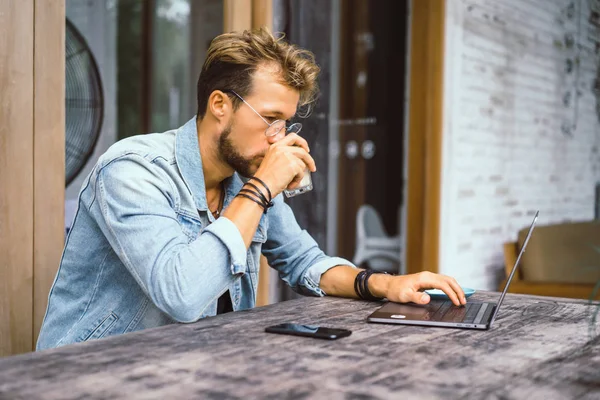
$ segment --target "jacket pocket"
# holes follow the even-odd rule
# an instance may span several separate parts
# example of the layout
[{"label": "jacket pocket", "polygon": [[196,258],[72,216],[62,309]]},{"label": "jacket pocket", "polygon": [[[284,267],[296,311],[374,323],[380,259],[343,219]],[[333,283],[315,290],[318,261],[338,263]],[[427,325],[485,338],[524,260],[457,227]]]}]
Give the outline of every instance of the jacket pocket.
[{"label": "jacket pocket", "polygon": [[99,339],[105,336],[118,319],[118,316],[114,312],[110,312],[110,314],[100,319],[93,325],[92,329],[88,333],[81,336],[77,341],[82,342],[95,339]]}]

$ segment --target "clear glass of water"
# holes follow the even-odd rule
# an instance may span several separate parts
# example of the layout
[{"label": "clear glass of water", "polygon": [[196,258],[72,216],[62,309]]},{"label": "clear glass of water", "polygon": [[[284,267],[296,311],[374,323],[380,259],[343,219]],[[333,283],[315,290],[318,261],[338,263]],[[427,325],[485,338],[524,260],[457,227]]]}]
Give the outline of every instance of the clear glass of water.
[{"label": "clear glass of water", "polygon": [[305,193],[313,189],[311,174],[310,170],[307,167],[304,172],[304,175],[300,183],[300,186],[294,189],[290,190],[284,190],[284,195],[288,198],[296,196],[300,194]]},{"label": "clear glass of water", "polygon": [[[312,190],[313,188],[312,180],[310,171],[307,166],[304,172],[304,176],[300,183],[300,186],[294,189],[290,190],[284,190],[284,195],[288,198],[296,196],[300,194],[305,193]],[[294,123],[286,129],[286,134],[293,133],[298,134],[301,130],[302,124],[298,123]]]}]

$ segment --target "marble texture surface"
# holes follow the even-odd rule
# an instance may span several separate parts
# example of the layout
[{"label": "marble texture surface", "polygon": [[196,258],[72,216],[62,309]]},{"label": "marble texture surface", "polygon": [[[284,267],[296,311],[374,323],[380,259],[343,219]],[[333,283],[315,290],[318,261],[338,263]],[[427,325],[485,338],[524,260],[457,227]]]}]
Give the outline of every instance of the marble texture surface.
[{"label": "marble texture surface", "polygon": [[[378,324],[367,323],[365,318],[381,304],[337,298],[303,298],[243,312],[232,313],[205,319],[193,324],[178,324],[59,348],[0,359],[0,399],[229,399],[245,398],[276,399],[347,399],[388,398],[423,399],[600,399],[600,325],[591,323],[596,306],[583,301],[508,294],[493,329],[485,331]],[[352,329],[352,336],[333,341],[264,333],[265,326],[283,322],[294,322]],[[497,293],[477,292],[470,301],[495,300]]]}]

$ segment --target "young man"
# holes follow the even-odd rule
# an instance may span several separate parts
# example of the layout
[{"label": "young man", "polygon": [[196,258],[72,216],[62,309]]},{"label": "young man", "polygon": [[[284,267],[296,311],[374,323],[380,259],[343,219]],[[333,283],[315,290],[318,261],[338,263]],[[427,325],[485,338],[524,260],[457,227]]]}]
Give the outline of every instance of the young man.
[{"label": "young man", "polygon": [[295,133],[287,133],[286,121],[315,99],[319,69],[310,53],[277,39],[266,29],[221,35],[212,42],[198,82],[198,112],[196,117],[178,129],[160,134],[134,136],[116,143],[99,160],[82,187],[75,219],[67,239],[60,267],[50,293],[48,307],[37,345],[42,349],[178,322],[190,322],[222,312],[248,309],[255,305],[260,253],[264,254],[283,280],[295,290],[305,295],[383,298],[399,302],[427,303],[430,299],[421,289],[439,288],[448,294],[455,304],[465,304],[464,293],[453,278],[430,273],[401,276],[362,273],[347,260],[325,256],[307,232],[302,230],[280,194],[283,190],[296,188],[307,170],[316,171],[307,142]]}]

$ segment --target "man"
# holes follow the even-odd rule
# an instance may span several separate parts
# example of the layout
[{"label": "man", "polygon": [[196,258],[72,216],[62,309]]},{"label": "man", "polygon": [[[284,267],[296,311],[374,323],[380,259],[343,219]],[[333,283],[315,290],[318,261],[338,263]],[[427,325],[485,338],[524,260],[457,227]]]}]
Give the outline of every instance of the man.
[{"label": "man", "polygon": [[260,253],[264,254],[283,280],[296,291],[306,295],[381,298],[399,302],[427,303],[430,298],[420,290],[428,288],[441,288],[457,305],[466,303],[462,290],[453,278],[430,273],[399,276],[363,273],[346,260],[325,256],[307,232],[300,229],[291,210],[280,195],[283,190],[296,188],[303,177],[305,169],[316,170],[307,142],[295,133],[286,134],[286,122],[296,114],[299,107],[306,108],[315,99],[319,69],[310,53],[277,39],[266,30],[221,35],[212,42],[198,82],[198,112],[196,117],[177,130],[156,134],[134,136],[116,143],[100,159],[83,185],[78,202],[78,210],[67,239],[60,267],[50,293],[48,307],[37,345],[39,350],[177,322],[190,322],[222,312],[248,309],[255,305]]}]

